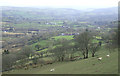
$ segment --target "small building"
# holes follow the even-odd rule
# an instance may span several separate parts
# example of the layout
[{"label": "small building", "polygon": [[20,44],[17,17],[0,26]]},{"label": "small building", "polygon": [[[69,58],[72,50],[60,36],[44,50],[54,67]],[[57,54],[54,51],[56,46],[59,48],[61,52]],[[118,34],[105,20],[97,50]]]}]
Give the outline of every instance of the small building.
[{"label": "small building", "polygon": [[100,27],[97,28],[100,29]]},{"label": "small building", "polygon": [[39,30],[40,29],[28,29],[28,33],[31,34],[38,34]]},{"label": "small building", "polygon": [[61,33],[62,36],[69,35],[79,35],[79,33]]},{"label": "small building", "polygon": [[5,32],[11,32],[15,31],[15,28],[13,27],[6,27],[2,28],[2,31]]}]

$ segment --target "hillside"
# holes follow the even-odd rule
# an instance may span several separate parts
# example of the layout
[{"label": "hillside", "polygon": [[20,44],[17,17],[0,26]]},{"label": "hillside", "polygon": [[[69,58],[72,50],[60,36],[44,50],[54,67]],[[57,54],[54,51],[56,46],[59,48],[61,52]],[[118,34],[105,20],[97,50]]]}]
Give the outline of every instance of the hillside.
[{"label": "hillside", "polygon": [[[33,68],[26,70],[22,70],[24,69],[19,70],[15,70],[8,72],[5,73],[12,74],[12,73],[15,74],[21,74],[19,73],[26,74],[117,74],[118,72],[118,53],[117,51],[110,54],[110,57],[106,57],[106,55],[109,53],[105,51],[101,53],[102,50],[98,52],[97,53],[98,56],[97,56],[93,58],[91,57],[87,59],[83,60],[74,61],[64,62],[60,62],[48,65],[41,67],[40,66],[36,68],[32,69]],[[103,57],[103,58],[100,62],[96,57]],[[55,71],[54,72],[50,72],[50,68],[51,69],[54,68],[55,68]]]},{"label": "hillside", "polygon": [[[117,16],[117,7],[111,8],[106,8],[96,9],[89,11],[84,11],[75,9],[65,8],[44,8],[24,7],[2,7],[2,28],[2,51],[3,73],[13,74],[21,74],[19,73],[26,74],[79,74],[116,74],[118,71],[118,54],[117,50],[118,40],[117,35],[118,37],[117,25],[118,27]],[[54,72],[50,72],[51,71],[49,70],[53,68],[56,70]],[[100,57],[104,57],[101,61],[97,59]],[[111,57],[107,57],[108,53]]]}]

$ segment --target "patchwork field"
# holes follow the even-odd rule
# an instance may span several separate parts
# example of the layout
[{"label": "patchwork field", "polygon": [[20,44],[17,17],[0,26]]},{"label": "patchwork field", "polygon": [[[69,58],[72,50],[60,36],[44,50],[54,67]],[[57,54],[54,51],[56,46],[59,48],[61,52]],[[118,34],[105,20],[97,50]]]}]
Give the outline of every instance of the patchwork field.
[{"label": "patchwork field", "polygon": [[[33,7],[17,7],[3,6],[2,13],[2,22],[0,22],[2,25],[1,31],[0,32],[2,32],[0,43],[2,43],[1,49],[2,47],[2,49],[0,53],[2,54],[2,72],[5,74],[117,74],[118,72],[118,53],[117,49],[118,43],[118,35],[119,30],[117,29],[119,23],[117,19],[118,13],[118,8],[109,8],[91,9],[81,10],[70,8],[49,8],[39,7],[41,8]],[[49,70],[54,69],[54,72]],[[107,56],[110,55],[110,57]],[[97,59],[100,58],[102,59]]]}]

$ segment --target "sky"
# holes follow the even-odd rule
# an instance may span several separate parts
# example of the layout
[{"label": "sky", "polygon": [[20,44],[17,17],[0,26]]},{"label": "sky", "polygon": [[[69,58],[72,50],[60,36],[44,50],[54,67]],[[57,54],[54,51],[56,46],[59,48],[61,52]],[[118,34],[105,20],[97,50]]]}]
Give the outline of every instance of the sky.
[{"label": "sky", "polygon": [[59,7],[64,8],[62,7],[69,8],[103,8],[114,7],[118,6],[118,3],[120,0],[0,0],[0,6],[10,6],[25,7]]}]

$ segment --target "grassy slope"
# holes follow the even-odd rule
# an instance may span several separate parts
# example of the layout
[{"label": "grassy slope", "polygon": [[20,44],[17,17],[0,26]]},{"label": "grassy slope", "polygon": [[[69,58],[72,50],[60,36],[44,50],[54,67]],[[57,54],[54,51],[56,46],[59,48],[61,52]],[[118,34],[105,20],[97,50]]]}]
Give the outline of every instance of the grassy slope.
[{"label": "grassy slope", "polygon": [[[108,73],[110,74],[117,73],[118,69],[118,53],[117,51],[110,54],[110,57],[108,58],[105,56],[109,53],[105,51],[101,52],[103,53],[99,52],[96,54],[100,56],[98,57],[103,57],[103,60],[102,61],[98,61],[96,57],[92,58],[91,56],[89,59],[76,61],[66,62],[60,62],[49,65],[47,65],[45,66],[32,69],[32,68],[28,70],[22,70],[24,69],[19,70],[15,70],[11,72],[6,72],[10,74],[11,73],[24,73],[22,74],[26,73],[33,74],[31,73],[38,74],[94,74],[92,73],[97,74],[108,74]],[[48,71],[53,68],[55,68],[55,71],[53,72]],[[94,64],[96,65],[93,65]]]}]

